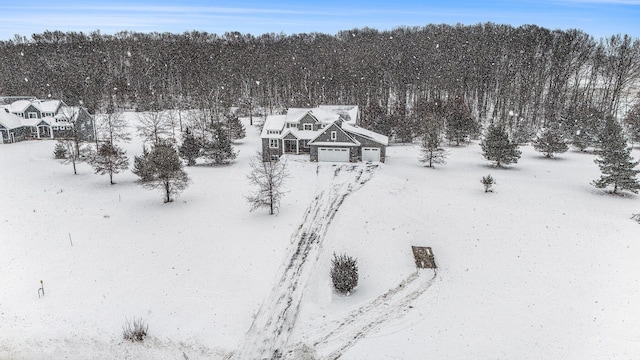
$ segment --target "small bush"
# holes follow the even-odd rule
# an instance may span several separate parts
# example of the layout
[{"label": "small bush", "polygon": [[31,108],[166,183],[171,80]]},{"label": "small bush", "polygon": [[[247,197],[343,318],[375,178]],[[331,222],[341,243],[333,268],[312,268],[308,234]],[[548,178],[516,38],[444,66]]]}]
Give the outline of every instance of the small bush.
[{"label": "small bush", "polygon": [[492,187],[495,183],[495,181],[490,174],[482,178],[481,182],[484,186],[485,192],[493,192]]},{"label": "small bush", "polygon": [[349,294],[358,284],[358,268],[356,259],[345,254],[339,255],[339,256],[334,253],[330,274],[333,284],[335,290],[342,294]]},{"label": "small bush", "polygon": [[63,143],[58,142],[55,146],[54,151],[54,158],[57,159],[66,159],[67,157],[67,150]]},{"label": "small bush", "polygon": [[142,342],[147,335],[148,328],[148,324],[142,319],[138,319],[134,318],[133,320],[127,320],[123,326],[123,338],[130,341],[135,342]]}]

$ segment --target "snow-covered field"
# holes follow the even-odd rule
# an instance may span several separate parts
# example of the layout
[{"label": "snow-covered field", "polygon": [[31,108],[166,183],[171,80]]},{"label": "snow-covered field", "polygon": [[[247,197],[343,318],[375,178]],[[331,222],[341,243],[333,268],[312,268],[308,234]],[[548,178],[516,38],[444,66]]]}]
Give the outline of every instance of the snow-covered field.
[{"label": "snow-covered field", "polygon": [[[278,348],[285,358],[302,358],[310,353],[318,358],[373,359],[640,359],[640,225],[629,218],[640,211],[639,195],[611,196],[588,185],[600,174],[591,154],[569,152],[552,161],[525,146],[520,162],[508,169],[495,169],[482,158],[479,144],[451,149],[447,165],[434,170],[418,164],[418,146],[391,146],[386,165],[310,163],[307,156],[287,157],[291,177],[277,217],[260,210],[251,213],[244,197],[252,189],[246,180],[249,159],[259,147],[258,131],[248,126],[246,139],[237,144],[238,160],[228,167],[186,167],[193,183],[174,203],[163,204],[161,194],[136,185],[133,173],[115,174],[116,185],[110,186],[107,176],[94,175],[86,163],[79,166],[79,175],[52,159],[53,141],[34,141],[0,146],[0,359],[214,359],[262,357]],[[349,298],[333,294],[328,273],[332,253],[347,253],[359,258],[360,284]],[[143,318],[149,324],[149,337],[141,344],[121,340],[122,324],[132,318]],[[415,271],[410,245],[432,246],[439,269]],[[480,178],[490,173],[496,180],[495,193],[484,193]],[[139,141],[126,145],[130,157],[142,151]],[[37,297],[41,279],[44,283],[45,297]],[[298,243],[314,234],[302,252]]]}]

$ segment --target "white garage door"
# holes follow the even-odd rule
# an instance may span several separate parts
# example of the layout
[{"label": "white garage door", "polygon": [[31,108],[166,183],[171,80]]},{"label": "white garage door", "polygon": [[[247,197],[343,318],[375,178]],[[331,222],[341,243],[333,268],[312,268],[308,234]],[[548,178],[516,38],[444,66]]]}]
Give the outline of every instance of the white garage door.
[{"label": "white garage door", "polygon": [[362,148],[362,160],[365,161],[377,162],[380,161],[380,148]]},{"label": "white garage door", "polygon": [[335,162],[349,162],[349,148],[318,148],[318,161]]}]

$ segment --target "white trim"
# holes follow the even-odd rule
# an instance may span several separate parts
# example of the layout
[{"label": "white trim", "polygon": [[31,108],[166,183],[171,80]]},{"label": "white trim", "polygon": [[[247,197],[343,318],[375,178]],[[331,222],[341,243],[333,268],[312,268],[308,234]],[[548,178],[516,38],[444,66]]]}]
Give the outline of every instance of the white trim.
[{"label": "white trim", "polygon": [[330,139],[335,141],[337,138],[337,131],[331,131],[330,135]]},{"label": "white trim", "polygon": [[303,129],[301,130],[306,131],[313,131],[313,124],[309,123],[304,123],[303,125]]},{"label": "white trim", "polygon": [[278,149],[279,147],[279,143],[278,139],[269,139],[269,148],[274,149]]}]

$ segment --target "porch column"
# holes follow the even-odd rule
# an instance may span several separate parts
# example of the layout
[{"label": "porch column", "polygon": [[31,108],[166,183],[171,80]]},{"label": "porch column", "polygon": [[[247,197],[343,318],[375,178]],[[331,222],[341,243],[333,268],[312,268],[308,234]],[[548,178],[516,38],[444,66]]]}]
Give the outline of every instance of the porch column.
[{"label": "porch column", "polygon": [[296,139],[296,154],[299,154],[299,139]]},{"label": "porch column", "polygon": [[51,126],[49,126],[50,138],[53,139],[54,137],[53,131]]},{"label": "porch column", "polygon": [[40,126],[36,126],[37,134],[37,138],[40,139]]}]

